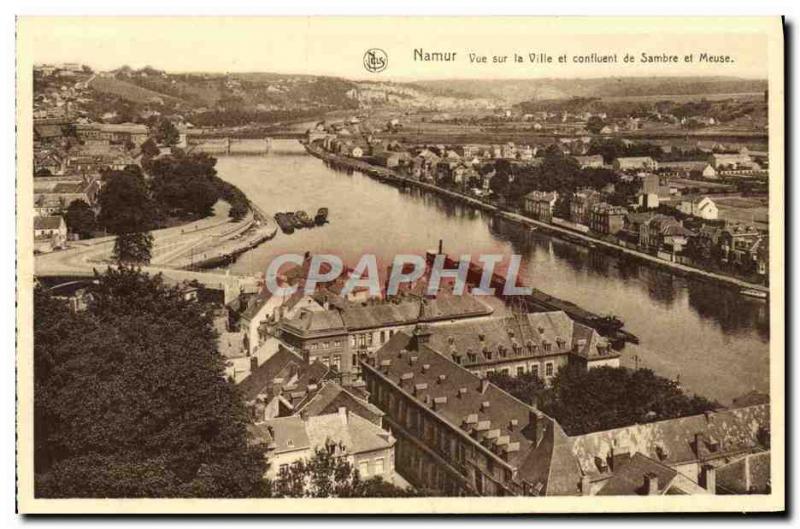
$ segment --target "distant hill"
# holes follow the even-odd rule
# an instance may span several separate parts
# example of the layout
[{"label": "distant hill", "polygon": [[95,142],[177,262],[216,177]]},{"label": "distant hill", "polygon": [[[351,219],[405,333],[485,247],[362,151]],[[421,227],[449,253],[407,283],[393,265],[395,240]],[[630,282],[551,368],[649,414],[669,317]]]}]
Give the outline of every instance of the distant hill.
[{"label": "distant hill", "polygon": [[610,77],[605,78],[571,79],[554,78],[519,80],[449,80],[417,81],[415,85],[436,90],[446,89],[476,97],[498,97],[511,104],[529,100],[570,98],[575,97],[601,97],[691,95],[762,92],[767,89],[767,81],[759,79],[746,79],[731,77]]}]

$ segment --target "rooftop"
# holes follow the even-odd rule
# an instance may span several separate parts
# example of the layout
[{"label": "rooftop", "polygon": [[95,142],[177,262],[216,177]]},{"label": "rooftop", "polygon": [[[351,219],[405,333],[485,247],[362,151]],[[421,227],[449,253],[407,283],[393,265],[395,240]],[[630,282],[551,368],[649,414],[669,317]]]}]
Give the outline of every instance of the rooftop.
[{"label": "rooftop", "polygon": [[[579,480],[578,468],[569,453],[567,439],[561,427],[549,417],[454,363],[404,332],[396,333],[375,355],[375,367],[371,368],[424,406],[430,409],[453,429],[469,437],[489,455],[519,470],[518,478],[540,487],[541,493],[560,494],[576,494]],[[559,464],[560,474],[551,476],[550,468],[554,464]]]}]

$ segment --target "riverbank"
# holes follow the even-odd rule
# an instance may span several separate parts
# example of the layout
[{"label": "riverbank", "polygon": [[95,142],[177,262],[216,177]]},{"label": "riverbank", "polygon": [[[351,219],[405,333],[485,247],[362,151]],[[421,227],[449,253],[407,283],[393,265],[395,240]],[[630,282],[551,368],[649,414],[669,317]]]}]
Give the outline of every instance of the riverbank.
[{"label": "riverbank", "polygon": [[476,198],[431,184],[405,177],[390,169],[376,166],[362,161],[337,155],[323,150],[318,147],[305,143],[306,151],[313,156],[338,165],[362,172],[376,179],[403,186],[409,185],[451,198],[509,221],[546,232],[550,235],[572,242],[579,242],[596,249],[601,249],[638,260],[645,263],[668,269],[677,274],[706,281],[710,281],[741,289],[751,289],[768,293],[769,289],[763,285],[749,282],[734,277],[664,260],[652,255],[616,244],[591,236],[533,219],[517,213],[510,212]]}]

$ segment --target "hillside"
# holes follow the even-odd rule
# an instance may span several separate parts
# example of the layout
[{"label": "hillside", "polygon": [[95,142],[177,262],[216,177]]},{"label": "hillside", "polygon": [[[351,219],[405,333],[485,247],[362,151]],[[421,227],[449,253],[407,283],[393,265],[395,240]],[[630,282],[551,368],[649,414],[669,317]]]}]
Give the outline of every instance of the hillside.
[{"label": "hillside", "polygon": [[94,77],[89,85],[95,92],[112,96],[115,96],[133,103],[155,103],[169,101],[178,102],[179,98],[172,97],[166,94],[148,89],[129,82],[110,77]]},{"label": "hillside", "polygon": [[450,80],[420,81],[416,85],[433,89],[445,88],[476,97],[498,97],[511,104],[538,99],[558,99],[576,97],[625,97],[751,93],[763,93],[767,86],[766,80],[743,79],[732,77],[615,77],[611,78],[563,79],[550,78],[523,80]]}]

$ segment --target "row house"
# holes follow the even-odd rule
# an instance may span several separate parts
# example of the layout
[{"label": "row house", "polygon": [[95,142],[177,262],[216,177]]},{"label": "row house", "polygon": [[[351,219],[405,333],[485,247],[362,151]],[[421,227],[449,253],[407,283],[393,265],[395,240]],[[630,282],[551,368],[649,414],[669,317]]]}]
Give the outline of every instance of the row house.
[{"label": "row house", "polygon": [[604,202],[600,202],[592,206],[590,214],[589,226],[592,231],[605,235],[616,235],[623,230],[625,223],[625,219],[628,214],[628,210],[620,206],[614,206]]},{"label": "row house", "polygon": [[557,192],[532,191],[524,197],[524,212],[535,219],[545,222],[549,222],[552,220],[553,212],[558,196]]},{"label": "row house", "polygon": [[574,460],[556,472],[552,467],[566,458],[571,458],[565,434],[557,422],[535,408],[516,399],[489,382],[435,351],[427,345],[429,336],[423,327],[412,334],[404,332],[398,333],[372,357],[362,362],[364,374],[370,401],[386,413],[384,422],[396,439],[396,467],[405,479],[414,485],[444,496],[516,496],[579,495],[581,478]]},{"label": "row house", "polygon": [[580,189],[573,194],[570,201],[570,218],[571,222],[584,225],[589,225],[591,209],[596,204],[602,201],[602,194],[592,189]]},{"label": "row house", "polygon": [[574,158],[582,169],[587,168],[600,168],[604,167],[604,161],[602,155],[583,155],[585,156],[577,155],[579,156],[574,156]]},{"label": "row house", "polygon": [[654,171],[658,169],[658,163],[652,157],[618,157],[613,162],[613,168],[618,171],[632,171],[637,170]]},{"label": "row house", "polygon": [[766,492],[769,474],[748,471],[748,466],[769,464],[770,426],[769,404],[758,404],[572,436],[567,436],[555,420],[514,398],[484,379],[431,349],[429,334],[423,329],[411,334],[400,333],[363,365],[370,401],[385,412],[384,424],[396,438],[396,467],[410,483],[441,495],[544,496],[609,495],[728,494],[733,491]]},{"label": "row house", "polygon": [[716,153],[709,154],[708,160],[709,164],[716,170],[724,170],[749,169],[753,167],[754,163],[749,154],[742,154],[736,153],[732,154]]},{"label": "row house", "polygon": [[663,162],[659,164],[659,170],[662,174],[684,178],[714,179],[718,179],[719,175],[714,166],[707,161],[677,161],[675,162]]},{"label": "row house", "polygon": [[89,123],[85,124],[77,123],[75,127],[77,137],[82,141],[93,140],[101,140],[116,144],[124,144],[129,142],[139,146],[145,142],[149,136],[149,131],[147,126],[142,124],[124,123],[120,124],[94,123]]},{"label": "row house", "polygon": [[338,412],[311,416],[297,415],[272,419],[249,427],[253,442],[266,446],[265,457],[267,466],[264,478],[275,479],[287,473],[293,464],[312,458],[316,450],[323,450],[336,457],[344,459],[357,469],[362,480],[377,477],[391,483],[398,481],[395,476],[395,440],[391,433],[343,407]]},{"label": "row house", "polygon": [[445,326],[428,328],[429,335],[428,347],[482,378],[496,372],[514,377],[530,372],[548,384],[561,368],[569,364],[577,364],[586,369],[602,366],[619,367],[619,354],[610,347],[608,342],[593,329],[574,321],[562,311],[554,311],[511,316],[500,319],[465,321]]},{"label": "row house", "polygon": [[759,266],[759,248],[763,257],[765,250],[768,256],[768,244],[764,244],[765,237],[758,229],[751,225],[733,224],[725,227],[720,234],[719,241],[722,262],[732,264],[746,271],[751,271],[759,267],[763,269],[769,261],[762,260]]},{"label": "row house", "polygon": [[409,296],[404,299],[366,303],[340,303],[336,308],[319,311],[301,310],[297,317],[280,321],[276,335],[288,344],[307,353],[311,360],[318,360],[324,365],[333,367],[348,381],[360,378],[360,359],[373,353],[399,331],[413,329],[418,323],[435,324],[490,316],[494,310],[474,296],[441,292],[432,299]]},{"label": "row house", "polygon": [[680,221],[671,216],[656,214],[640,225],[639,246],[646,251],[657,254],[661,257],[671,261],[677,260],[678,255],[682,253],[693,233],[682,225]]}]

